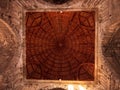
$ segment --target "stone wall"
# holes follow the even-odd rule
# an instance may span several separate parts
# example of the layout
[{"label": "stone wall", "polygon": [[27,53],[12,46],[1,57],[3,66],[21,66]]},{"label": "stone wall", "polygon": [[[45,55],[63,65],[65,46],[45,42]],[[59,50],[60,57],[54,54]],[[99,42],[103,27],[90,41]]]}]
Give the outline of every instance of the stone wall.
[{"label": "stone wall", "polygon": [[[120,77],[118,73],[117,75],[116,69],[112,67],[108,61],[114,62],[113,58],[109,57],[106,57],[106,52],[103,52],[106,45],[112,36],[119,24],[120,16],[120,1],[118,0],[71,0],[71,1],[61,5],[54,5],[41,0],[1,0],[0,3],[0,17],[4,22],[5,20],[6,25],[9,25],[10,29],[6,30],[5,29],[0,27],[0,53],[2,53],[0,56],[1,58],[4,54],[8,54],[1,59],[0,57],[0,64],[4,64],[2,63],[5,62],[9,64],[1,66],[0,65],[0,69],[2,67],[0,75],[0,83],[2,90],[47,90],[56,87],[61,87],[66,89],[69,83],[64,83],[63,85],[60,81],[60,83],[42,83],[31,81],[28,82],[24,80],[23,67],[23,51],[25,47],[24,44],[24,37],[25,39],[24,32],[24,17],[23,15],[25,11],[30,10],[38,10],[42,11],[53,10],[80,10],[84,8],[91,9],[96,8],[98,13],[97,14],[97,29],[99,34],[98,35],[98,42],[97,40],[98,45],[96,53],[98,57],[98,61],[97,68],[98,73],[97,78],[98,78],[97,83],[91,85],[89,84],[83,84],[87,89],[88,90],[119,90],[120,88]],[[11,47],[7,47],[4,50],[5,46],[3,45],[6,45],[5,40],[8,40],[9,42],[12,46]],[[6,34],[9,39],[3,38],[3,37]],[[73,85],[77,87],[79,85],[73,83]],[[12,49],[12,52],[9,53],[9,49]],[[7,56],[8,56],[12,58],[7,59],[6,60]],[[7,32],[4,35],[3,31]],[[3,24],[1,23],[0,23],[1,26]],[[9,60],[9,63],[8,62],[7,60]],[[9,37],[11,36],[12,38]],[[116,67],[119,68],[120,68],[120,67]]]}]

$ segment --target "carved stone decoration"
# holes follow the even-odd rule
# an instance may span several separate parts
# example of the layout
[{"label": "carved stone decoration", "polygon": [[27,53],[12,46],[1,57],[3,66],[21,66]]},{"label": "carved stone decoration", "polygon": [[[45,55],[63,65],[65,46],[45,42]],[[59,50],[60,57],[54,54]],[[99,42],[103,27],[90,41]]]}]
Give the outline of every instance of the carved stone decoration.
[{"label": "carved stone decoration", "polygon": [[[115,29],[113,33],[110,37],[106,44],[103,46],[103,53],[107,61],[110,65],[115,71],[118,75],[119,77],[120,73],[120,69],[119,71],[120,65],[120,26],[119,28],[120,24],[119,22],[116,26],[115,25],[113,29]],[[107,59],[108,58],[110,59]]]},{"label": "carved stone decoration", "polygon": [[15,36],[13,32],[9,27],[10,26],[6,26],[8,25],[0,19],[0,74],[2,74],[9,65],[10,62],[14,55],[14,51],[15,49],[14,50],[15,44]]}]

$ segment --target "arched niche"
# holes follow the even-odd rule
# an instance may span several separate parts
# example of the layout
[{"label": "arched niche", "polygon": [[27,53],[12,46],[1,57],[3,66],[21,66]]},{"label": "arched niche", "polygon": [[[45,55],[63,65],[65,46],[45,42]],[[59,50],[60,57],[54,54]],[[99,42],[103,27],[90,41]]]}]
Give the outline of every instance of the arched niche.
[{"label": "arched niche", "polygon": [[14,55],[16,43],[16,38],[15,34],[8,24],[4,21],[1,19],[0,20],[0,75],[2,75],[5,71],[9,65]]},{"label": "arched niche", "polygon": [[71,0],[44,0],[44,1],[54,4],[63,4],[68,2],[69,1]]},{"label": "arched niche", "polygon": [[35,0],[40,4],[47,5],[47,7],[56,7],[54,8],[58,7],[57,8],[65,7],[69,8],[67,7],[78,3],[78,2],[82,2],[78,0]]}]

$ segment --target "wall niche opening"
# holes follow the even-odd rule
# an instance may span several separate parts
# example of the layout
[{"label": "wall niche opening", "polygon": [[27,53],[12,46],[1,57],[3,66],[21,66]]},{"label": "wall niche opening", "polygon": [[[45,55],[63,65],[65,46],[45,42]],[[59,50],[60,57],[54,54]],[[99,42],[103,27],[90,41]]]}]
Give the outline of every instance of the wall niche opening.
[{"label": "wall niche opening", "polygon": [[53,4],[57,4],[57,5],[66,3],[72,0],[43,0],[45,1]]}]

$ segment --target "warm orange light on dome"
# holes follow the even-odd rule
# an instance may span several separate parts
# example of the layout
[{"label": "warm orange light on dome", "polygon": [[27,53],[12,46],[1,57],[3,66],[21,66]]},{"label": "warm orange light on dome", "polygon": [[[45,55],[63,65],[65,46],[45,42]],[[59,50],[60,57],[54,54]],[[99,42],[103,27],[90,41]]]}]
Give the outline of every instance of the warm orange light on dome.
[{"label": "warm orange light on dome", "polygon": [[94,69],[95,51],[95,12],[93,11],[62,11],[62,13],[60,12],[27,12],[26,15],[26,68],[27,74],[26,74],[28,79],[51,80],[60,80],[58,79],[67,80],[88,81],[94,80]]}]

